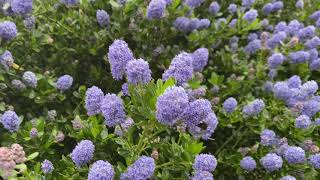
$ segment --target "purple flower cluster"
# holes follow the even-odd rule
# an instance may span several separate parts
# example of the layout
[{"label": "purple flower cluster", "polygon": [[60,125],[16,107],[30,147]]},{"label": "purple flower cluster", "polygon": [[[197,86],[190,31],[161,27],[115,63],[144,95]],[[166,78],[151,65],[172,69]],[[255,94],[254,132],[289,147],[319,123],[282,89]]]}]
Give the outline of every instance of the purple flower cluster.
[{"label": "purple flower cluster", "polygon": [[176,30],[186,33],[190,32],[194,30],[198,30],[205,29],[209,27],[211,23],[210,22],[208,19],[202,19],[194,18],[190,19],[185,17],[179,17],[174,21],[173,25]]},{"label": "purple flower cluster", "polygon": [[258,14],[257,10],[253,9],[252,9],[248,11],[244,14],[243,19],[249,22],[250,23],[251,23],[256,20],[257,16],[258,18]]},{"label": "purple flower cluster", "polygon": [[145,84],[151,81],[151,70],[150,70],[148,62],[147,62],[142,59],[137,59],[139,60],[133,60],[128,62],[126,67],[126,71],[128,83],[136,85],[137,84],[142,83],[140,84]]},{"label": "purple flower cluster", "polygon": [[72,76],[68,75],[64,75],[60,77],[59,77],[56,83],[56,88],[62,91],[68,90],[72,85],[73,81],[73,80]]},{"label": "purple flower cluster", "polygon": [[237,11],[237,5],[235,4],[230,4],[228,7],[228,9],[229,13],[233,14],[234,13]]},{"label": "purple flower cluster", "polygon": [[46,159],[41,163],[41,168],[43,173],[46,174],[51,173],[54,169],[52,162]]},{"label": "purple flower cluster", "polygon": [[260,163],[264,168],[265,169],[270,172],[276,171],[280,169],[282,167],[283,163],[283,161],[281,157],[274,153],[270,153],[260,159]]},{"label": "purple flower cluster", "polygon": [[293,52],[289,53],[289,57],[291,61],[291,63],[303,63],[307,62],[310,58],[310,54],[306,51],[295,51],[297,52]]},{"label": "purple flower cluster", "polygon": [[14,23],[10,21],[4,21],[0,23],[0,38],[3,38],[1,39],[9,41],[11,40],[17,36],[17,28],[15,24],[16,23]]},{"label": "purple flower cluster", "polygon": [[6,50],[0,57],[0,62],[6,70],[9,70],[10,66],[11,68],[14,62],[13,56],[12,55],[10,51]]},{"label": "purple flower cluster", "polygon": [[198,172],[197,170],[191,178],[191,180],[214,180],[212,173],[211,173],[207,171],[203,171],[199,170]]},{"label": "purple flower cluster", "polygon": [[1,115],[0,121],[5,129],[7,129],[9,132],[14,133],[12,132],[17,132],[19,129],[21,122],[21,121],[17,114],[13,111],[8,110],[10,111],[5,111],[2,116]]},{"label": "purple flower cluster", "polygon": [[256,162],[251,156],[247,156],[243,158],[240,162],[240,167],[245,170],[248,171],[253,171],[256,167]]},{"label": "purple flower cluster", "polygon": [[193,70],[196,72],[201,72],[207,64],[209,56],[209,52],[207,48],[200,48],[198,49],[191,54],[193,61],[192,60]]},{"label": "purple flower cluster", "polygon": [[147,11],[147,18],[150,19],[159,19],[164,16],[166,5],[167,4],[165,0],[151,0],[151,1],[148,6]]},{"label": "purple flower cluster", "polygon": [[185,0],[184,3],[191,8],[196,8],[200,6],[204,1],[205,0]]},{"label": "purple flower cluster", "polygon": [[96,17],[98,24],[102,27],[108,27],[110,23],[110,17],[108,13],[104,10],[97,10],[96,13]]},{"label": "purple flower cluster", "polygon": [[103,100],[104,96],[104,94],[101,89],[95,86],[90,87],[92,88],[87,89],[86,94],[85,103],[85,107],[87,111],[87,114],[90,116],[97,114],[99,114],[101,111],[100,107],[101,105],[101,101]]},{"label": "purple flower cluster", "polygon": [[296,118],[295,123],[295,127],[301,129],[305,129],[309,128],[309,127],[312,123],[309,117],[310,116],[304,115],[300,115],[300,116]]},{"label": "purple flower cluster", "polygon": [[25,89],[26,87],[26,85],[20,80],[15,79],[11,81],[12,86],[17,90],[21,91]]},{"label": "purple flower cluster", "polygon": [[31,13],[32,11],[33,6],[32,5],[32,0],[11,0],[11,8],[14,13],[21,16],[25,16]]},{"label": "purple flower cluster", "polygon": [[296,180],[296,178],[292,176],[288,175],[283,177],[279,180]]},{"label": "purple flower cluster", "polygon": [[31,30],[33,27],[34,29],[34,27],[36,23],[36,18],[33,16],[29,16],[31,17],[26,17],[23,21],[24,25],[26,29]]},{"label": "purple flower cluster", "polygon": [[123,180],[139,180],[148,179],[152,177],[154,173],[155,169],[155,163],[153,158],[145,156],[141,156],[140,158],[131,165],[130,165],[125,173],[121,175],[120,179]]},{"label": "purple flower cluster", "polygon": [[200,154],[198,155],[197,155],[194,162],[192,166],[194,170],[199,171],[206,171],[210,172],[214,171],[217,166],[217,161],[214,155],[208,154]]},{"label": "purple flower cluster", "polygon": [[271,69],[275,69],[280,65],[286,60],[285,56],[280,53],[275,53],[271,55],[268,59],[269,68]]},{"label": "purple flower cluster", "polygon": [[277,145],[278,141],[278,139],[274,131],[267,129],[265,129],[261,132],[260,137],[260,144],[264,146],[270,146]]},{"label": "purple flower cluster", "polygon": [[244,115],[249,117],[252,116],[258,115],[265,107],[265,105],[264,101],[260,99],[257,99],[253,101],[248,104],[249,105],[244,106],[242,111]]},{"label": "purple flower cluster", "polygon": [[126,116],[125,113],[122,99],[114,94],[111,94],[107,93],[101,102],[101,111],[105,119],[105,124],[110,127],[112,127],[125,121]]},{"label": "purple flower cluster", "polygon": [[125,70],[126,66],[129,61],[134,60],[134,58],[133,54],[129,48],[126,42],[122,40],[116,40],[110,45],[108,55],[109,62],[111,66],[111,71],[112,75],[115,80],[120,80],[122,79],[125,72]]},{"label": "purple flower cluster", "polygon": [[209,13],[210,13],[214,15],[216,15],[220,10],[220,5],[215,1],[214,1],[210,4],[209,9]]},{"label": "purple flower cluster", "polygon": [[254,54],[255,53],[259,50],[260,50],[262,46],[261,45],[261,40],[255,39],[257,40],[254,40],[248,43],[247,47],[246,45],[244,49],[246,53],[250,55],[250,54]]},{"label": "purple flower cluster", "polygon": [[26,85],[34,88],[37,87],[37,80],[36,76],[33,72],[29,71],[26,71],[23,75],[22,80],[23,78],[23,80]]},{"label": "purple flower cluster", "polygon": [[309,158],[309,163],[311,164],[314,169],[320,169],[320,154],[318,153],[319,154],[311,155]]},{"label": "purple flower cluster", "polygon": [[232,97],[231,97],[227,99],[226,99],[224,103],[223,104],[223,108],[226,113],[231,113],[236,109],[237,105],[238,104],[236,99]]},{"label": "purple flower cluster", "polygon": [[92,165],[88,174],[88,180],[113,180],[115,173],[114,169],[111,164],[107,161],[98,160]]},{"label": "purple flower cluster", "polygon": [[166,80],[172,77],[175,78],[176,81],[178,85],[181,85],[186,82],[192,78],[193,70],[193,58],[191,54],[183,52],[176,56],[172,61],[169,67],[163,74],[163,80]]},{"label": "purple flower cluster", "polygon": [[306,158],[305,157],[305,151],[300,147],[291,146],[289,147],[288,147],[284,153],[284,157],[289,164],[297,164],[304,163]]},{"label": "purple flower cluster", "polygon": [[93,157],[94,151],[95,151],[95,147],[93,143],[89,140],[82,140],[81,142],[77,144],[77,145],[73,150],[71,154],[72,161],[79,167],[84,165],[90,162]]},{"label": "purple flower cluster", "polygon": [[68,6],[74,6],[78,4],[79,2],[79,0],[60,0],[61,2],[62,3]]}]

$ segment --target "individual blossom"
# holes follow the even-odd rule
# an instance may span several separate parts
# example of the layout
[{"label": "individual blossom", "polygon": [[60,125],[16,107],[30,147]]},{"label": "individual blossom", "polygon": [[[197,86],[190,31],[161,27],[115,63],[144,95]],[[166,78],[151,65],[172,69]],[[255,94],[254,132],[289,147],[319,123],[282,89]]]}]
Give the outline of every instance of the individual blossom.
[{"label": "individual blossom", "polygon": [[112,75],[115,80],[120,80],[122,79],[125,72],[125,68],[127,63],[132,60],[134,59],[133,54],[129,48],[126,42],[122,40],[116,40],[110,45],[108,55],[109,62],[111,66],[111,71]]},{"label": "individual blossom", "polygon": [[170,78],[171,77],[175,78],[178,85],[180,85],[186,82],[192,78],[193,70],[193,58],[190,54],[183,52],[176,56],[172,61],[169,67],[163,74],[163,80],[166,80]]},{"label": "individual blossom", "polygon": [[32,128],[30,131],[30,138],[34,138],[38,137],[38,130],[36,128]]},{"label": "individual blossom", "polygon": [[55,119],[57,115],[57,114],[56,110],[49,110],[47,113],[47,117],[49,121],[51,121],[55,120]]},{"label": "individual blossom", "polygon": [[26,17],[23,21],[25,28],[29,30],[33,29],[36,23],[36,18],[33,16],[28,16],[30,17]]},{"label": "individual blossom", "polygon": [[264,15],[268,15],[268,14],[272,13],[273,9],[273,7],[272,3],[268,3],[266,4],[262,7],[262,11]]},{"label": "individual blossom", "polygon": [[253,116],[257,115],[264,109],[265,105],[264,101],[260,99],[257,99],[251,102],[247,105],[243,107],[243,111],[241,111],[245,114],[243,115],[249,116]]},{"label": "individual blossom", "polygon": [[16,165],[16,164],[13,158],[13,155],[10,149],[6,147],[0,147],[0,170],[3,172],[2,177],[5,179],[9,177],[14,169]]},{"label": "individual blossom", "polygon": [[15,79],[16,80],[12,80],[11,83],[13,87],[17,90],[21,91],[25,89],[26,87],[26,86],[22,81]]},{"label": "individual blossom", "polygon": [[275,84],[273,88],[273,92],[275,96],[276,97],[283,100],[287,100],[287,99],[291,98],[292,94],[287,82],[279,82],[275,83]]},{"label": "individual blossom", "polygon": [[198,155],[197,155],[194,162],[192,166],[194,170],[199,171],[206,171],[210,172],[214,171],[217,165],[217,161],[214,155],[208,154],[200,154]]},{"label": "individual blossom", "polygon": [[223,104],[223,108],[226,113],[231,113],[236,109],[237,105],[238,104],[236,99],[232,97],[231,97],[227,99],[226,99],[224,103]]},{"label": "individual blossom", "polygon": [[214,1],[210,4],[209,9],[209,13],[214,14],[212,15],[216,15],[220,10],[220,4],[219,6],[218,2]]},{"label": "individual blossom", "polygon": [[318,20],[320,17],[320,10],[318,10],[314,12],[308,17],[313,20]]},{"label": "individual blossom", "polygon": [[305,161],[305,151],[300,147],[292,146],[287,148],[284,154],[284,157],[289,164],[297,164],[304,163]]},{"label": "individual blossom", "polygon": [[98,24],[102,27],[108,27],[110,23],[110,17],[108,13],[104,10],[97,10],[96,13],[96,17]]},{"label": "individual blossom", "polygon": [[32,5],[32,0],[11,0],[11,8],[14,13],[21,16],[25,16],[31,13],[32,11],[33,6]]},{"label": "individual blossom", "polygon": [[259,50],[261,49],[261,41],[257,39],[258,40],[254,40],[248,43],[247,47],[246,45],[244,49],[246,53],[250,55],[250,54],[254,54],[255,53]]},{"label": "individual blossom", "polygon": [[23,80],[26,85],[34,88],[37,87],[37,80],[36,76],[33,72],[29,71],[26,71],[23,75],[22,80],[23,78]]},{"label": "individual blossom", "polygon": [[320,154],[318,153],[319,154],[312,155],[308,158],[309,162],[309,164],[311,164],[313,168],[318,170],[319,168],[320,170]]},{"label": "individual blossom", "polygon": [[154,173],[155,169],[155,163],[153,158],[145,156],[142,156],[137,160],[131,165],[130,165],[125,173],[121,175],[120,179],[123,180],[129,180],[148,179],[152,177]]},{"label": "individual blossom", "polygon": [[126,67],[126,71],[128,83],[136,85],[140,83],[143,84],[145,84],[151,81],[151,70],[150,70],[148,62],[147,62],[142,59],[137,59],[139,60],[133,60],[128,62]]},{"label": "individual blossom", "polygon": [[209,52],[207,48],[200,48],[198,49],[192,53],[192,57],[193,61],[192,60],[193,70],[196,72],[201,72],[207,64],[208,62],[209,56]]},{"label": "individual blossom", "polygon": [[113,180],[114,176],[115,176],[115,172],[113,166],[107,161],[99,160],[94,163],[93,164],[90,169],[88,175],[88,180]]},{"label": "individual blossom", "polygon": [[303,84],[301,88],[304,92],[305,91],[308,95],[312,95],[317,92],[318,88],[318,85],[316,81],[312,80],[310,81],[308,81]]},{"label": "individual blossom", "polygon": [[244,14],[243,19],[249,22],[250,23],[251,23],[256,20],[257,16],[258,18],[258,14],[257,10],[253,9],[248,11]]},{"label": "individual blossom", "polygon": [[282,1],[276,1],[272,3],[272,11],[275,12],[283,9],[284,5]]},{"label": "individual blossom", "polygon": [[218,123],[218,120],[214,112],[211,112],[203,119],[197,124],[192,124],[188,126],[188,130],[197,140],[197,138],[201,138],[205,140],[208,140],[212,135],[217,127]]},{"label": "individual blossom", "polygon": [[251,156],[247,156],[243,158],[240,162],[240,167],[245,170],[249,171],[253,171],[256,167],[256,162]]},{"label": "individual blossom", "polygon": [[198,27],[199,31],[200,30],[209,28],[211,23],[209,19],[200,19]]},{"label": "individual blossom", "polygon": [[101,111],[100,106],[101,108],[101,101],[103,100],[104,96],[104,94],[101,89],[95,86],[91,86],[93,87],[87,89],[86,94],[85,103],[85,107],[89,116],[92,116],[96,114],[99,114]]},{"label": "individual blossom", "polygon": [[64,133],[61,131],[59,131],[57,135],[55,137],[55,141],[59,143],[63,141],[64,141],[65,137]]},{"label": "individual blossom", "polygon": [[292,176],[288,175],[283,177],[279,180],[296,180],[296,178]]},{"label": "individual blossom", "polygon": [[295,123],[295,127],[301,129],[307,129],[312,123],[309,117],[310,116],[304,115],[300,115],[300,116],[296,118]]},{"label": "individual blossom", "polygon": [[297,34],[300,40],[304,40],[310,38],[312,38],[315,34],[315,30],[316,30],[314,26],[308,26],[304,28],[303,28],[298,31],[298,34]]},{"label": "individual blossom", "polygon": [[265,129],[261,132],[260,137],[260,144],[264,146],[272,146],[277,144],[278,140],[274,131],[267,129]]},{"label": "individual blossom", "polygon": [[79,167],[86,164],[90,162],[93,157],[94,151],[95,151],[95,147],[93,143],[89,140],[82,140],[81,142],[77,144],[77,145],[73,150],[71,154],[72,161],[76,164],[75,165]]},{"label": "individual blossom", "polygon": [[21,122],[20,118],[18,116],[14,111],[8,110],[9,111],[5,111],[1,117],[0,121],[5,129],[7,129],[9,132],[14,133],[12,132],[17,132],[19,129]]},{"label": "individual blossom", "polygon": [[151,0],[147,8],[147,18],[150,19],[159,19],[164,16],[165,11],[166,7],[166,3],[167,4],[165,0]]},{"label": "individual blossom", "polygon": [[0,62],[6,70],[10,70],[8,69],[13,66],[14,60],[12,55],[10,51],[6,50],[0,57]]},{"label": "individual blossom", "polygon": [[304,44],[307,49],[311,49],[316,48],[320,46],[320,38],[317,36],[316,36],[311,39],[306,41],[306,43]]},{"label": "individual blossom", "polygon": [[301,84],[302,82],[300,77],[296,75],[295,75],[291,77],[287,80],[287,84],[289,88],[300,88],[301,86]]},{"label": "individual blossom", "polygon": [[237,11],[237,5],[235,4],[230,4],[228,7],[228,9],[229,13],[233,14],[234,13]]},{"label": "individual blossom", "polygon": [[283,31],[279,31],[281,32],[278,32],[271,37],[271,38],[267,40],[267,44],[269,48],[273,49],[276,48],[276,47],[281,45],[285,40],[287,36],[285,32]]},{"label": "individual blossom", "polygon": [[260,159],[260,163],[264,168],[265,169],[270,172],[276,171],[280,169],[282,167],[283,163],[283,161],[281,157],[274,153],[270,153]]},{"label": "individual blossom", "polygon": [[198,172],[197,170],[191,178],[191,180],[214,180],[212,173],[208,172],[209,171],[204,171],[198,170]]},{"label": "individual blossom", "polygon": [[184,32],[186,32],[184,33],[189,32],[189,26],[190,20],[188,18],[184,17],[178,17],[174,22],[173,24],[174,28],[178,30],[179,31]]},{"label": "individual blossom", "polygon": [[112,127],[125,121],[125,113],[122,99],[114,94],[110,94],[108,93],[103,99],[101,102],[101,111],[105,119],[105,121],[104,121],[107,126]]},{"label": "individual blossom", "polygon": [[2,38],[4,40],[9,41],[11,40],[17,36],[17,28],[15,24],[16,23],[14,23],[10,21],[4,21],[0,23],[0,38]]},{"label": "individual blossom", "polygon": [[205,0],[185,0],[184,3],[191,8],[196,8],[200,6],[204,1]]},{"label": "individual blossom", "polygon": [[274,69],[276,68],[284,62],[286,58],[280,53],[275,53],[271,55],[268,59],[268,64],[270,69]]},{"label": "individual blossom", "polygon": [[306,115],[310,117],[312,117],[319,112],[320,112],[320,102],[319,102],[315,100],[309,100],[305,102],[304,102],[301,112],[301,114]]},{"label": "individual blossom", "polygon": [[302,63],[307,62],[310,58],[310,54],[308,52],[304,51],[298,51],[294,52],[290,52],[289,55],[290,60],[291,58],[291,63]]},{"label": "individual blossom", "polygon": [[18,144],[15,143],[11,145],[10,149],[12,153],[14,161],[18,164],[21,163],[25,162],[28,159],[25,157],[25,153],[22,146]]},{"label": "individual blossom", "polygon": [[44,174],[46,174],[51,173],[54,169],[52,162],[46,159],[41,163],[41,169]]},{"label": "individual blossom", "polygon": [[73,80],[72,76],[68,75],[64,75],[60,77],[59,77],[56,83],[56,88],[62,91],[68,90],[72,85],[73,81]]},{"label": "individual blossom", "polygon": [[173,125],[179,120],[182,118],[183,113],[188,105],[189,101],[188,100],[188,96],[184,89],[182,87],[178,87],[174,86],[175,87],[170,87],[166,89],[164,93],[162,95],[158,97],[156,105],[156,115],[157,119],[160,123],[172,126]]}]

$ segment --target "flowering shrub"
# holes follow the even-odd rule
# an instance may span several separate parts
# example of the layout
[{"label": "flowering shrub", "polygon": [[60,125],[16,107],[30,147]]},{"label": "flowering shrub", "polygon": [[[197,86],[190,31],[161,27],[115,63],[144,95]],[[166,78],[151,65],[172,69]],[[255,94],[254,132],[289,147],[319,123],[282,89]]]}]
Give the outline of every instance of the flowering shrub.
[{"label": "flowering shrub", "polygon": [[208,180],[217,179],[319,179],[320,159],[319,139],[320,115],[319,77],[320,63],[319,52],[320,2],[307,0],[228,0],[224,1],[204,0],[56,0],[49,1],[32,0],[0,1],[0,179],[86,179],[90,180],[115,179],[125,180],[176,179]]}]

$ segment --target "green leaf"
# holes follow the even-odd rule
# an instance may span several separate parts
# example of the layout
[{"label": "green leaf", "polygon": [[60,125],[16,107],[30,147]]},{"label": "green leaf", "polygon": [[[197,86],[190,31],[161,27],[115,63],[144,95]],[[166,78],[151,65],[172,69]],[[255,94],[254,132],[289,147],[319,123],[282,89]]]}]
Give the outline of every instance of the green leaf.
[{"label": "green leaf", "polygon": [[204,148],[203,144],[201,141],[200,143],[194,142],[195,143],[188,144],[186,148],[185,149],[186,151],[194,155],[199,154]]},{"label": "green leaf", "polygon": [[29,161],[35,159],[37,156],[38,158],[39,152],[36,152],[32,154],[27,157],[27,161]]}]

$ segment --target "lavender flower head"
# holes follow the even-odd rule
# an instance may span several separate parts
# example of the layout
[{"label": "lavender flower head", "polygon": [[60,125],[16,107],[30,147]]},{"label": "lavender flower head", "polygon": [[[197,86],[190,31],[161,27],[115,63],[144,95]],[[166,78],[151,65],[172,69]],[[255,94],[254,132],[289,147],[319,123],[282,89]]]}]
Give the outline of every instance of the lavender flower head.
[{"label": "lavender flower head", "polygon": [[265,4],[262,8],[263,14],[266,15],[270,14],[273,10],[273,6],[272,3],[269,3]]},{"label": "lavender flower head", "polygon": [[198,125],[201,121],[202,120],[208,116],[208,114],[212,112],[211,105],[210,101],[209,101],[205,99],[198,99],[194,101],[189,103],[188,107],[185,108],[184,113],[184,119],[188,125]]},{"label": "lavender flower head", "polygon": [[29,16],[31,17],[26,17],[23,21],[24,25],[26,29],[31,30],[33,28],[34,28],[36,22],[36,18],[33,16]]},{"label": "lavender flower head", "polygon": [[172,126],[173,125],[179,120],[182,118],[182,115],[189,102],[188,100],[188,96],[184,89],[181,87],[170,87],[165,90],[165,93],[158,97],[156,105],[156,115],[157,119],[160,123]]},{"label": "lavender flower head", "polygon": [[178,85],[180,85],[186,82],[192,78],[193,70],[193,59],[191,55],[187,53],[183,52],[176,56],[172,61],[169,67],[163,74],[163,80],[166,80],[170,78],[170,77],[174,77],[175,78]]},{"label": "lavender flower head", "polygon": [[289,88],[300,88],[302,82],[300,77],[296,75],[295,75],[291,77],[290,77],[287,82]]},{"label": "lavender flower head", "polygon": [[29,71],[26,71],[23,75],[22,80],[23,78],[23,80],[26,85],[34,88],[37,87],[37,80],[36,76],[33,72]]},{"label": "lavender flower head", "polygon": [[197,155],[193,164],[193,169],[197,171],[206,171],[210,172],[214,171],[217,165],[217,161],[214,155],[208,154],[201,154]]},{"label": "lavender flower head", "polygon": [[12,0],[11,3],[11,8],[14,13],[21,16],[25,16],[31,13],[32,11],[32,0]]},{"label": "lavender flower head", "polygon": [[257,99],[253,101],[247,105],[243,107],[243,111],[241,111],[245,114],[243,115],[249,116],[253,116],[257,115],[264,109],[265,105],[264,101],[260,99]]},{"label": "lavender flower head", "polygon": [[207,64],[209,56],[209,52],[207,48],[200,48],[198,49],[192,53],[192,57],[193,61],[192,60],[193,70],[196,72],[201,72],[203,69]]},{"label": "lavender flower head", "polygon": [[[308,115],[306,116],[312,117],[318,113],[319,111],[320,113],[320,102],[319,102],[315,100],[309,100],[305,102],[304,102],[301,112],[302,115]],[[307,94],[302,94],[305,95]],[[303,97],[305,97],[304,95]]]},{"label": "lavender flower head", "polygon": [[318,85],[316,81],[312,80],[310,81],[308,81],[303,84],[301,88],[302,88],[303,92],[304,91],[309,95],[311,95],[317,92],[318,88]]},{"label": "lavender flower head", "polygon": [[125,68],[127,63],[132,60],[134,59],[133,54],[129,48],[126,42],[122,40],[116,40],[110,45],[108,55],[109,62],[111,66],[111,71],[112,75],[115,80],[120,80],[122,79],[125,72]]},{"label": "lavender flower head", "polygon": [[320,46],[320,38],[317,36],[316,36],[311,39],[306,41],[306,43],[304,44],[307,49],[311,49],[316,48],[319,46]]},{"label": "lavender flower head", "polygon": [[192,124],[188,126],[188,130],[196,139],[201,137],[202,139],[206,140],[210,138],[214,132],[217,127],[218,123],[218,120],[214,112],[211,112],[203,119],[197,124]]},{"label": "lavender flower head", "polygon": [[30,131],[30,138],[34,138],[38,136],[38,130],[36,128],[32,128]]},{"label": "lavender flower head", "polygon": [[304,163],[305,161],[305,151],[300,147],[291,146],[287,148],[284,154],[284,157],[289,164],[297,164]]},{"label": "lavender flower head", "polygon": [[296,180],[296,178],[292,176],[288,175],[283,177],[279,180]]},{"label": "lavender flower head", "polygon": [[242,6],[248,8],[249,8],[254,4],[255,0],[242,0]]},{"label": "lavender flower head", "polygon": [[122,92],[124,96],[129,96],[129,87],[128,83],[124,83],[122,86],[122,88],[121,92]]},{"label": "lavender flower head", "polygon": [[184,17],[178,17],[174,22],[173,24],[174,28],[178,30],[178,31],[185,32],[185,33],[189,31],[189,26],[190,20],[188,18]]},{"label": "lavender flower head", "polygon": [[248,45],[244,48],[246,49],[244,49],[246,53],[250,55],[250,54],[254,54],[255,53],[259,50],[261,49],[261,41],[257,39],[255,40],[254,40],[248,43]]},{"label": "lavender flower head", "polygon": [[165,0],[151,0],[151,1],[148,6],[147,11],[147,18],[150,19],[159,19],[164,16],[166,5],[167,4]]},{"label": "lavender flower head", "polygon": [[101,103],[102,99],[103,101],[104,95],[104,94],[101,89],[95,86],[90,87],[92,88],[87,89],[86,94],[85,105],[86,111],[87,109],[87,114],[90,116],[97,114],[98,114],[102,111],[100,109]]},{"label": "lavender flower head", "polygon": [[115,174],[113,166],[107,161],[106,161],[99,160],[95,162],[91,167],[88,174],[88,180],[113,180]]},{"label": "lavender flower head", "polygon": [[199,30],[204,29],[208,29],[206,28],[210,27],[211,22],[210,21],[209,19],[200,19],[200,20],[198,28]]},{"label": "lavender flower head", "polygon": [[9,41],[11,40],[17,36],[17,28],[15,24],[16,23],[14,23],[10,21],[4,21],[0,23],[0,38],[2,38],[4,40]]},{"label": "lavender flower head", "polygon": [[286,58],[280,53],[274,53],[273,55],[268,58],[268,62],[269,66],[270,69],[274,69],[276,68],[283,63]]},{"label": "lavender flower head", "polygon": [[278,99],[286,100],[290,98],[292,94],[287,82],[279,82],[275,83],[273,90],[275,97],[280,98]]},{"label": "lavender flower head", "polygon": [[89,140],[82,140],[81,142],[77,144],[77,145],[73,150],[71,154],[71,157],[74,163],[79,167],[86,164],[90,162],[93,157],[94,151],[95,151],[95,147],[93,143]]},{"label": "lavender flower head", "polygon": [[14,133],[12,132],[17,132],[19,129],[21,122],[21,121],[17,114],[13,111],[12,111],[8,110],[10,111],[5,111],[1,117],[0,121],[5,129],[7,129],[9,132]]},{"label": "lavender flower head", "polygon": [[320,169],[320,154],[318,153],[319,154],[311,155],[309,158],[309,163],[311,164],[314,169]]},{"label": "lavender flower head", "polygon": [[68,75],[64,75],[60,77],[59,77],[56,83],[56,88],[62,91],[68,90],[72,85],[73,81],[73,80],[72,76]]},{"label": "lavender flower head", "polygon": [[108,27],[110,23],[110,17],[108,13],[104,10],[97,10],[96,13],[96,17],[98,24],[102,27]]},{"label": "lavender flower head", "polygon": [[213,15],[217,14],[220,10],[220,5],[215,1],[214,1],[210,4],[209,9],[209,13],[213,14]]},{"label": "lavender flower head", "polygon": [[308,26],[304,28],[299,30],[297,36],[298,34],[299,39],[303,41],[304,40],[310,38],[312,38],[315,34],[315,30],[317,29],[313,26]]},{"label": "lavender flower head", "polygon": [[140,158],[131,165],[128,167],[127,172],[121,175],[120,179],[123,180],[137,180],[148,179],[152,177],[154,173],[155,169],[155,163],[153,158],[145,156],[141,156]]},{"label": "lavender flower head", "polygon": [[249,171],[253,171],[256,167],[256,162],[251,156],[247,156],[243,158],[240,162],[240,167],[245,170]]},{"label": "lavender flower head", "polygon": [[231,113],[236,109],[237,105],[238,104],[236,99],[232,97],[231,97],[227,99],[226,99],[224,103],[223,104],[223,108],[226,113]]},{"label": "lavender flower head", "polygon": [[309,18],[316,21],[317,20],[320,18],[320,10],[316,11],[309,16]]},{"label": "lavender flower head", "polygon": [[260,163],[264,168],[265,169],[269,172],[272,172],[278,170],[282,167],[283,163],[283,161],[281,157],[274,153],[270,153],[260,159]]},{"label": "lavender flower head", "polygon": [[126,71],[128,83],[136,85],[140,83],[143,84],[145,84],[151,81],[151,70],[150,70],[148,62],[147,62],[142,59],[137,59],[139,60],[133,60],[128,62],[126,67]]},{"label": "lavender flower head", "polygon": [[191,8],[196,8],[200,6],[204,1],[205,0],[185,0],[184,3]]},{"label": "lavender flower head", "polygon": [[272,11],[275,12],[283,9],[284,5],[282,1],[276,1],[272,3]]},{"label": "lavender flower head", "polygon": [[243,19],[249,22],[250,23],[252,23],[255,19],[256,21],[257,16],[258,18],[258,14],[257,10],[253,9],[248,11],[244,14]]},{"label": "lavender flower head", "polygon": [[276,135],[274,131],[267,129],[265,129],[261,132],[260,137],[260,144],[264,146],[271,146],[276,145],[276,144],[278,141]]},{"label": "lavender flower head", "polygon": [[192,178],[191,176],[191,180],[214,180],[212,173],[211,173],[207,171],[196,171],[193,176]]},{"label": "lavender flower head", "polygon": [[9,70],[10,66],[11,68],[14,62],[13,56],[12,55],[10,51],[6,50],[0,57],[0,62],[6,70]]},{"label": "lavender flower head", "polygon": [[14,79],[14,80],[11,81],[12,86],[17,90],[21,91],[25,89],[26,87],[26,86],[22,81]]},{"label": "lavender flower head", "polygon": [[108,93],[103,99],[101,102],[101,111],[105,119],[105,124],[110,127],[112,127],[125,121],[125,113],[122,99],[114,94],[110,94]]},{"label": "lavender flower head", "polygon": [[52,162],[46,159],[41,163],[41,168],[43,173],[46,174],[51,173],[54,169]]},{"label": "lavender flower head", "polygon": [[310,54],[308,52],[304,51],[299,51],[295,52],[291,52],[290,51],[289,56],[291,60],[291,63],[303,63],[309,60],[310,58]]},{"label": "lavender flower head", "polygon": [[234,13],[237,11],[237,5],[235,4],[230,4],[228,7],[228,9],[229,13],[233,14]]},{"label": "lavender flower head", "polygon": [[296,118],[295,123],[295,127],[301,129],[305,129],[309,128],[309,127],[312,123],[309,117],[310,116],[304,115],[300,115],[300,116]]},{"label": "lavender flower head", "polygon": [[78,4],[79,2],[79,0],[60,0],[61,2],[62,3],[68,6],[74,6]]}]

